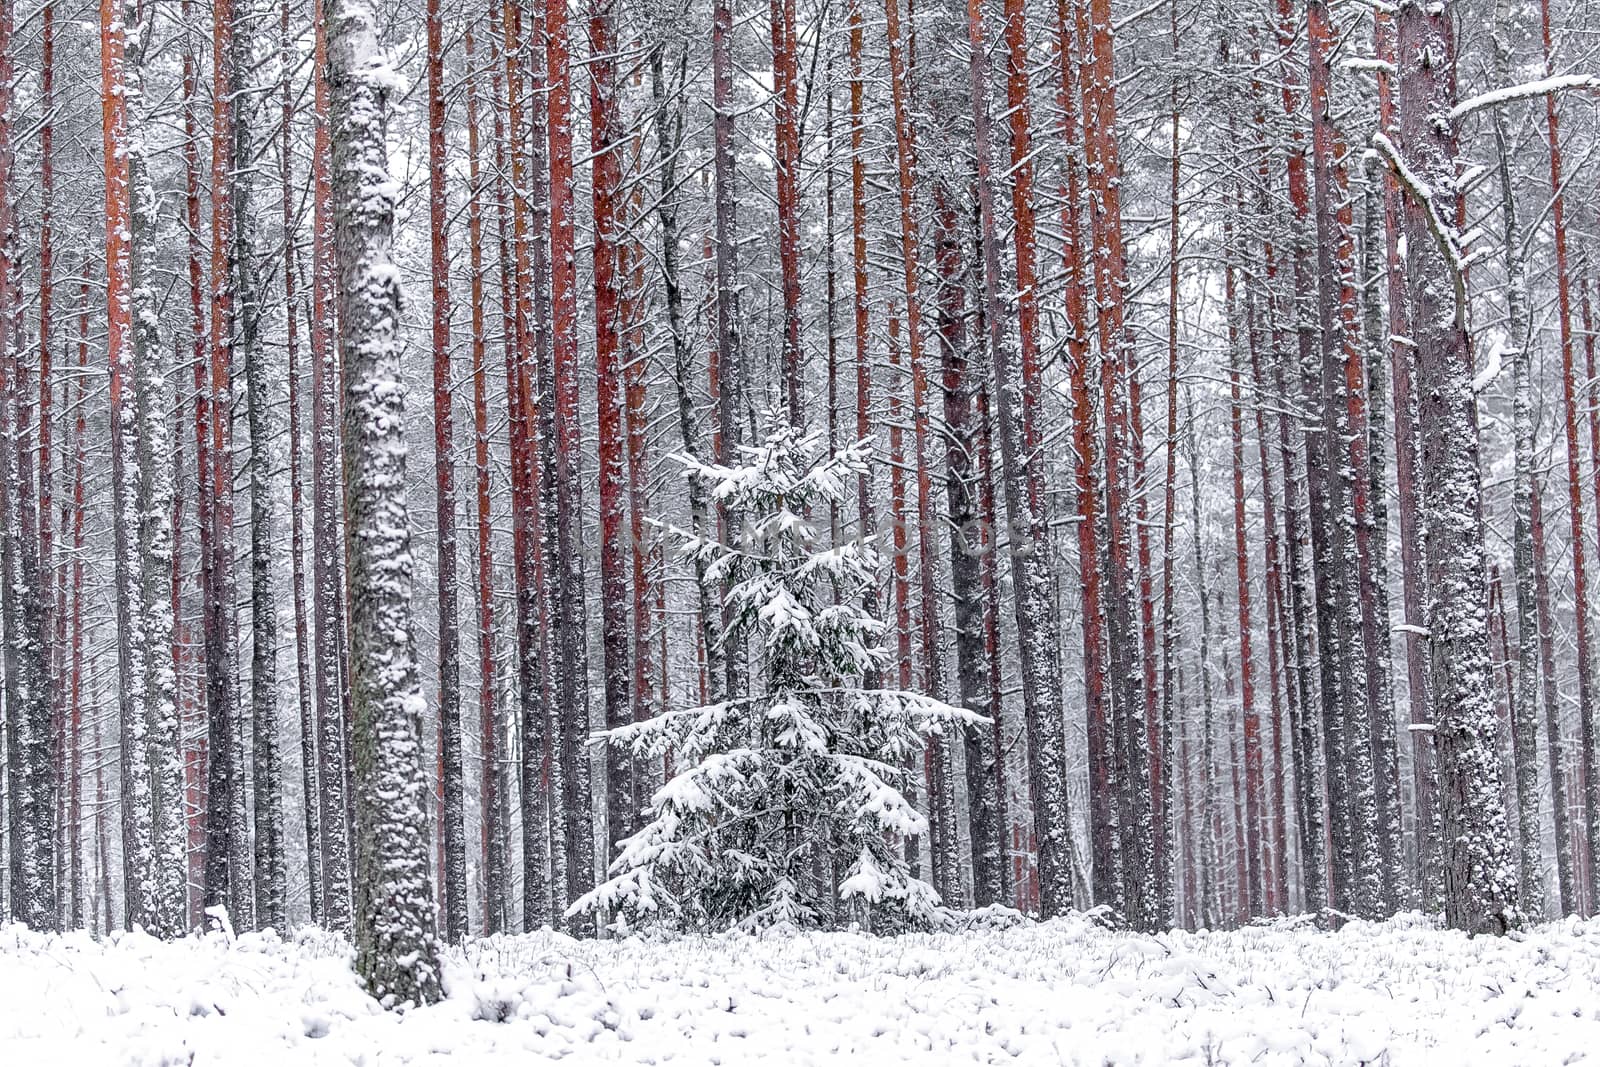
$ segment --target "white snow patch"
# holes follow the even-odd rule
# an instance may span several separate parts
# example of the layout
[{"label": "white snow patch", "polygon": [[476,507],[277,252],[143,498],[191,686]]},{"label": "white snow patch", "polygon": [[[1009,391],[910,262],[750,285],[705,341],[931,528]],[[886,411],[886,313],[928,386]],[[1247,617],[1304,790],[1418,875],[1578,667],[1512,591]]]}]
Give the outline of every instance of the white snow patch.
[{"label": "white snow patch", "polygon": [[71,1064],[320,1065],[599,1063],[648,1064],[1036,1064],[1560,1064],[1591,1056],[1600,1039],[1600,921],[1569,920],[1535,928],[1522,938],[1466,938],[1409,915],[1383,924],[1352,923],[1334,935],[1291,921],[1228,932],[1141,935],[1108,931],[1083,915],[1040,924],[977,923],[964,931],[883,939],[848,933],[578,942],[551,932],[474,941],[445,957],[445,1002],[404,1014],[384,1013],[360,990],[343,940],[309,928],[287,943],[271,934],[206,935],[167,945],[140,934],[119,934],[100,944],[83,934],[38,935],[15,926],[0,929],[0,1063],[48,1067]]}]

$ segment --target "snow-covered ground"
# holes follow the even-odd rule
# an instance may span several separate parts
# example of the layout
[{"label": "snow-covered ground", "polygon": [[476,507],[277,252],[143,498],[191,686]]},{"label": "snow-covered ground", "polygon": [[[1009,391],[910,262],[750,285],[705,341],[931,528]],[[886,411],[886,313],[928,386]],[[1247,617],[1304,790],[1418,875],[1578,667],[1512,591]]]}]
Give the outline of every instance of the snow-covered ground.
[{"label": "snow-covered ground", "polygon": [[580,943],[552,933],[479,941],[449,957],[446,1002],[402,1016],[380,1012],[354,981],[345,944],[313,930],[288,943],[272,935],[206,936],[168,945],[134,934],[100,945],[85,935],[41,936],[13,927],[0,929],[0,1066],[107,1065],[534,1064],[560,1058],[575,1063],[785,1065],[812,1064],[1236,1064],[1547,1065],[1600,1059],[1600,921],[1548,924],[1519,939],[1469,939],[1405,919],[1328,934],[1283,925],[1223,933],[1146,936],[1107,932],[1076,916],[1041,925],[881,940],[849,934]]}]

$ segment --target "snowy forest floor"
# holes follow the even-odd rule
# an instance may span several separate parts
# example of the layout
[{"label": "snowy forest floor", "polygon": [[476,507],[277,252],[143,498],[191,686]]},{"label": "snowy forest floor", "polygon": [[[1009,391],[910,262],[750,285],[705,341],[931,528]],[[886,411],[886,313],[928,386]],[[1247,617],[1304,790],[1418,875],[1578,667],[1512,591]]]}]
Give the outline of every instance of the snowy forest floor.
[{"label": "snowy forest floor", "polygon": [[346,943],[313,929],[286,943],[273,935],[206,935],[167,945],[135,933],[98,944],[85,934],[46,937],[13,926],[0,929],[0,1065],[110,1065],[530,1064],[563,1058],[573,1063],[788,1065],[811,1064],[1333,1064],[1546,1065],[1600,1058],[1600,921],[1568,921],[1538,927],[1519,939],[1468,938],[1435,930],[1414,916],[1325,933],[1284,924],[1226,932],[1148,936],[1109,932],[1076,915],[1040,925],[888,939],[841,933],[783,937],[581,942],[551,933],[478,940],[448,954],[445,1002],[403,1015],[381,1012],[356,984]]}]

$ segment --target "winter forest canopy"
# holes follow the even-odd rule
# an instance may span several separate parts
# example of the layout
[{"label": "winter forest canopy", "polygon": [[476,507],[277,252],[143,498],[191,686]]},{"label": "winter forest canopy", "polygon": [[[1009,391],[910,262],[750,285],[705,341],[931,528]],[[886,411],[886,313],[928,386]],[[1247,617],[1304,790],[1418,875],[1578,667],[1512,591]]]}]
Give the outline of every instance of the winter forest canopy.
[{"label": "winter forest canopy", "polygon": [[0,623],[3,639],[5,915],[37,929],[134,927],[172,938],[223,915],[238,930],[315,924],[353,938],[366,987],[391,1005],[438,998],[437,941],[552,925],[583,935],[635,926],[928,928],[995,905],[1049,917],[1093,907],[1134,930],[1231,926],[1278,914],[1381,918],[1415,908],[1486,933],[1600,907],[1600,765],[1590,572],[1600,551],[1599,41],[1585,0],[1055,0],[549,0],[47,0],[24,9],[0,0]]}]

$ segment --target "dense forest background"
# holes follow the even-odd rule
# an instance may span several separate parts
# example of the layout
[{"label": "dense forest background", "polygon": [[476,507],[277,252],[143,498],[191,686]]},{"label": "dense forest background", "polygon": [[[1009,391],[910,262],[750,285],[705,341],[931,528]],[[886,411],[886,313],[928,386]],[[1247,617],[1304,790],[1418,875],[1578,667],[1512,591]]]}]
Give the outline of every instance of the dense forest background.
[{"label": "dense forest background", "polygon": [[[432,887],[447,937],[557,923],[603,871],[673,766],[588,743],[591,732],[741,695],[769,672],[760,648],[726,639],[719,580],[671,531],[737,539],[740,517],[683,474],[686,460],[732,464],[779,426],[816,434],[833,451],[869,438],[868,465],[846,495],[809,515],[824,545],[878,537],[889,682],[988,715],[993,724],[937,734],[906,780],[929,822],[906,854],[948,904],[1043,911],[1103,905],[1132,926],[1228,925],[1299,910],[1374,917],[1420,906],[1474,929],[1593,909],[1600,875],[1600,810],[1589,574],[1600,545],[1596,34],[1585,0],[1170,2],[885,0],[372,4],[373,51],[350,56],[386,110],[387,183],[340,185],[332,161],[356,128],[330,113],[329,26],[317,4],[256,0],[49,1],[0,9],[0,311],[4,312],[5,913],[39,926],[187,930],[222,903],[236,926],[351,923],[351,842],[361,848],[350,653],[353,543],[390,536],[412,573],[423,768]],[[351,517],[346,374],[352,351],[334,214],[367,196],[393,202],[409,534]]]}]

